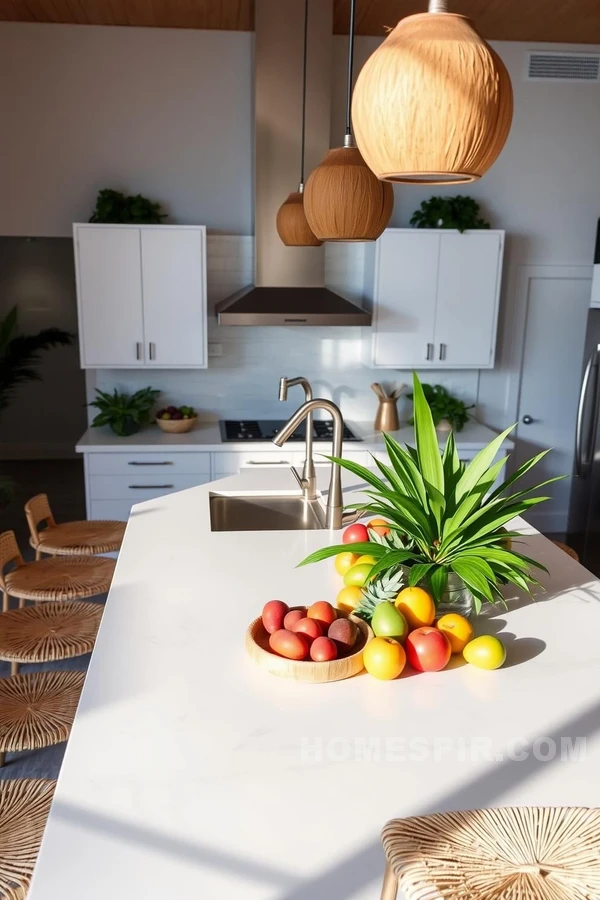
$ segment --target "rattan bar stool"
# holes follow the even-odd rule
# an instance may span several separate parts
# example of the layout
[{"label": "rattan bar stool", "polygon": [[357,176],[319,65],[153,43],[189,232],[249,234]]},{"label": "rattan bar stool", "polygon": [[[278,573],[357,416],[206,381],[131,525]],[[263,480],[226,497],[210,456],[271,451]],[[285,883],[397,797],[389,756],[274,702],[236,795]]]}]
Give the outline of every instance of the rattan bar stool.
[{"label": "rattan bar stool", "polygon": [[72,601],[51,602],[10,611],[0,614],[0,660],[11,662],[11,675],[18,674],[19,663],[43,663],[67,659],[82,655],[92,651],[103,612],[101,604]]},{"label": "rattan bar stool", "polygon": [[36,862],[56,783],[49,780],[15,779],[0,782],[0,899],[5,900],[25,900],[32,873]]},{"label": "rattan bar stool", "polygon": [[[107,592],[114,574],[115,560],[102,557],[61,557],[42,560],[26,564],[21,554],[13,531],[7,531],[0,535],[0,588],[3,593],[3,610],[7,611],[10,595],[19,598],[19,606],[23,608],[26,600],[39,601],[49,601],[83,599]],[[5,574],[5,569],[12,563],[16,568]]]},{"label": "rattan bar stool", "polygon": [[[126,523],[121,521],[105,520],[74,521],[61,524],[56,523],[46,494],[38,494],[25,503],[25,512],[31,535],[30,543],[36,552],[36,560],[41,559],[42,554],[64,556],[87,556],[119,551],[124,537]],[[38,528],[41,524],[45,525],[42,529]]]},{"label": "rattan bar stool", "polygon": [[0,766],[4,765],[6,752],[15,752],[43,748],[63,742],[68,739],[86,674],[74,671],[52,671],[18,675],[0,679]]},{"label": "rattan bar stool", "polygon": [[384,828],[382,838],[387,863],[381,900],[396,900],[398,889],[402,890],[407,900],[549,900],[600,900],[600,810],[577,807],[508,807],[496,809],[463,811],[392,820]]},{"label": "rattan bar stool", "polygon": [[563,542],[555,540],[551,542],[577,562],[579,562],[579,556],[577,552],[572,548]]}]

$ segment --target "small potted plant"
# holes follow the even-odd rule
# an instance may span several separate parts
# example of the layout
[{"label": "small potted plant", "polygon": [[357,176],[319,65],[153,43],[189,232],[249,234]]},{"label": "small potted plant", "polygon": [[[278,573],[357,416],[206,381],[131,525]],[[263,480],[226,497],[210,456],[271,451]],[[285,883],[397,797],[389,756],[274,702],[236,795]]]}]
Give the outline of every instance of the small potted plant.
[{"label": "small potted plant", "polygon": [[[389,599],[391,575],[397,575],[393,590],[406,579],[410,586],[421,585],[430,591],[439,612],[451,610],[467,615],[474,609],[478,613],[484,603],[505,603],[500,586],[510,582],[530,594],[531,584],[539,584],[531,571],[533,567],[546,570],[542,565],[514,549],[510,539],[520,536],[504,527],[512,519],[549,498],[529,495],[558,478],[511,493],[517,483],[549,451],[544,451],[523,464],[502,484],[495,486],[506,460],[494,461],[512,427],[500,434],[467,465],[459,460],[453,433],[449,433],[443,453],[439,448],[431,410],[419,380],[415,373],[413,390],[416,448],[402,446],[389,435],[384,435],[388,458],[387,463],[373,460],[381,475],[348,460],[331,458],[371,486],[363,511],[386,519],[392,531],[386,539],[352,544],[352,552],[374,556],[376,561],[369,574],[371,604],[379,599]],[[324,548],[310,555],[300,565],[317,562],[348,550],[348,543]]]},{"label": "small potted plant", "polygon": [[121,393],[115,388],[112,394],[96,389],[98,396],[90,405],[96,407],[99,411],[92,423],[93,427],[109,426],[115,434],[124,437],[138,432],[142,426],[149,424],[152,420],[151,411],[161,391],[147,387],[131,395],[127,393]]},{"label": "small potted plant", "polygon": [[[424,383],[422,386],[424,394],[430,408],[434,424],[439,431],[453,431],[460,432],[470,417],[469,409],[474,409],[474,405],[467,406],[464,402],[452,396],[443,385],[431,385]],[[414,425],[414,417],[409,420],[409,424]],[[407,395],[410,400],[414,399],[412,393]]]}]

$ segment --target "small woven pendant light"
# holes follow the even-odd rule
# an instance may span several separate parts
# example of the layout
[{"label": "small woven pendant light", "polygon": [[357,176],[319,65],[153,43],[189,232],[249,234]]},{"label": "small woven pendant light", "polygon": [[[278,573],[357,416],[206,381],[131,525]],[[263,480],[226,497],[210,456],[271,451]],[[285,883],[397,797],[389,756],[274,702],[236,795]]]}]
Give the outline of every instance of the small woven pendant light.
[{"label": "small woven pendant light", "polygon": [[350,14],[346,124],[344,147],[330,150],[321,164],[313,170],[307,182],[304,205],[307,219],[312,230],[322,241],[361,242],[377,240],[388,223],[393,209],[393,189],[391,185],[379,180],[367,165],[354,142],[351,125],[351,108],[355,10],[356,0],[352,0]]},{"label": "small woven pendant light", "polygon": [[380,178],[395,182],[440,184],[469,182],[479,179],[497,159],[509,134],[513,109],[513,98],[510,77],[501,59],[477,33],[466,17],[448,13],[446,0],[430,0],[429,12],[405,17],[366,62],[357,80],[352,108],[357,144],[369,166]]},{"label": "small woven pendant light", "polygon": [[307,221],[304,209],[305,130],[306,112],[307,56],[308,26],[308,0],[305,0],[304,30],[303,71],[302,100],[301,169],[299,186],[297,191],[291,192],[278,211],[276,219],[276,227],[280,238],[286,246],[320,246],[322,242],[313,233]]}]

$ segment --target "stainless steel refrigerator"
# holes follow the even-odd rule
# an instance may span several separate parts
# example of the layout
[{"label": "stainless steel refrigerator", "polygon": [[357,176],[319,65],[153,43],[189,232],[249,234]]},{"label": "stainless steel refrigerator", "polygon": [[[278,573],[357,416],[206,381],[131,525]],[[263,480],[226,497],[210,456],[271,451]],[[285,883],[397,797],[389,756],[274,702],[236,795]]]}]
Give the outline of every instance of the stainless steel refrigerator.
[{"label": "stainless steel refrigerator", "polygon": [[590,310],[588,318],[575,438],[575,458],[569,514],[568,531],[569,544],[579,553],[582,564],[600,578],[600,308]]}]

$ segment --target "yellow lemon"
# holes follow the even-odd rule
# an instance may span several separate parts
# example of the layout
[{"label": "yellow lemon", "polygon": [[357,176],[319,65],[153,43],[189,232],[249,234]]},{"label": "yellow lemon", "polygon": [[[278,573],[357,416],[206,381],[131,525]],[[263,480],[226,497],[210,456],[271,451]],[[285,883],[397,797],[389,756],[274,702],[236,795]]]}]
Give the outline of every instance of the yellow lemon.
[{"label": "yellow lemon", "polygon": [[364,666],[368,673],[381,680],[391,680],[397,678],[404,668],[406,661],[406,654],[401,644],[394,639],[382,637],[374,637],[366,646],[363,652],[363,660]]},{"label": "yellow lemon", "polygon": [[505,661],[506,657],[506,650],[503,644],[497,637],[490,635],[482,635],[469,642],[465,647],[463,651],[463,657],[469,663],[479,668],[491,670],[501,667]]},{"label": "yellow lemon", "polygon": [[473,628],[469,620],[458,614],[451,613],[443,616],[437,621],[436,625],[439,630],[445,633],[450,643],[452,654],[461,653],[465,647],[473,638]]},{"label": "yellow lemon", "polygon": [[395,602],[396,607],[405,617],[411,630],[422,627],[431,625],[435,618],[435,605],[433,600],[427,591],[419,587],[409,587],[402,590],[398,595]]},{"label": "yellow lemon", "polygon": [[363,596],[360,588],[356,586],[349,586],[343,588],[338,594],[336,600],[336,604],[339,609],[348,612],[353,612],[357,607]]},{"label": "yellow lemon", "polygon": [[365,564],[369,564],[370,566],[374,566],[377,561],[374,556],[368,555],[361,555],[356,561],[355,565]]},{"label": "yellow lemon", "polygon": [[369,563],[364,563],[360,565],[356,564],[347,571],[344,577],[344,582],[345,586],[352,586],[363,587],[366,583],[373,565]]},{"label": "yellow lemon", "polygon": [[346,573],[359,559],[358,555],[351,552],[341,552],[335,558],[335,567],[338,574],[343,577]]}]

